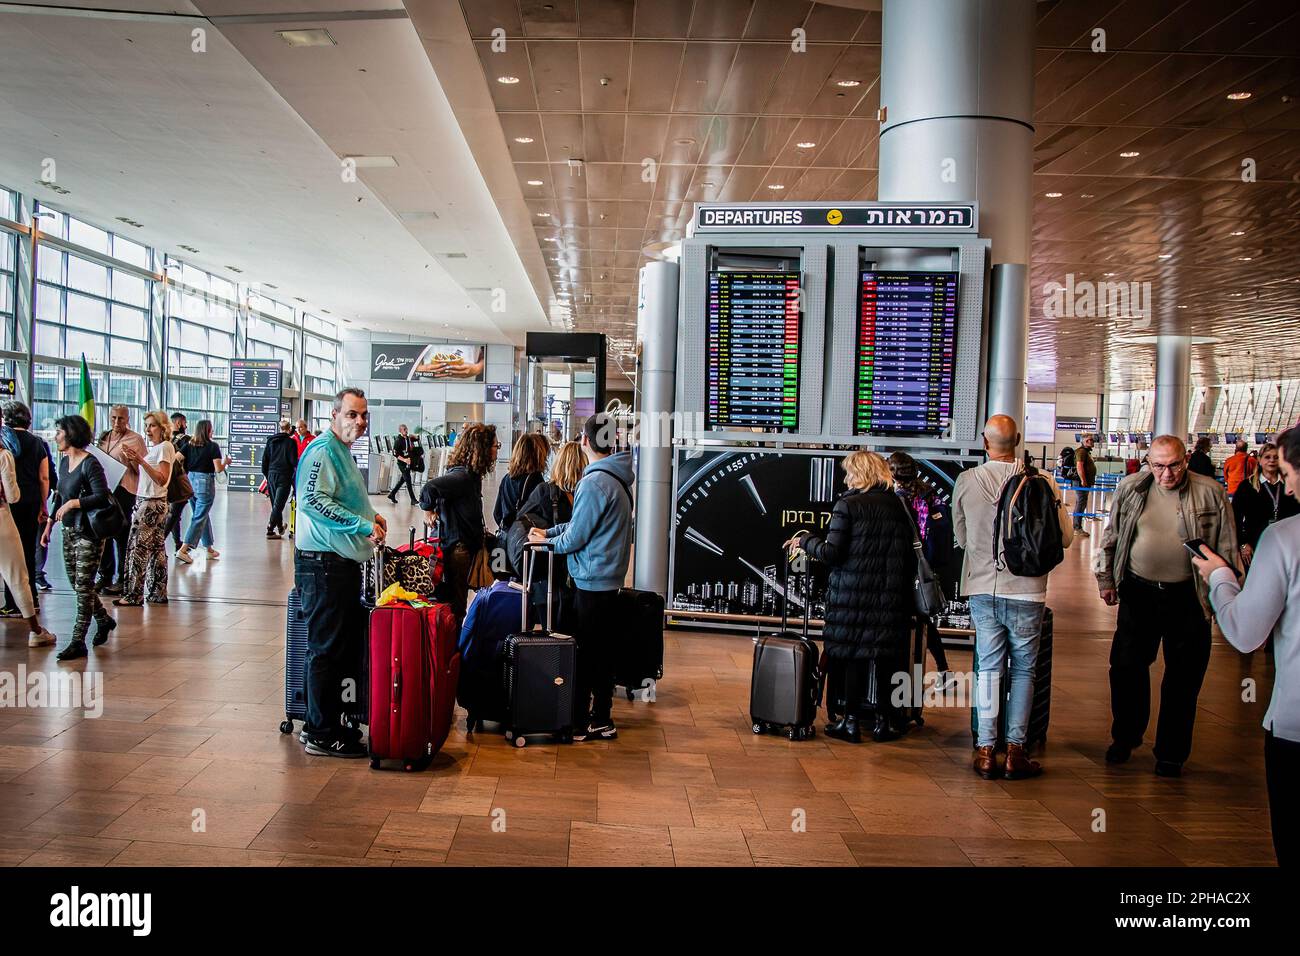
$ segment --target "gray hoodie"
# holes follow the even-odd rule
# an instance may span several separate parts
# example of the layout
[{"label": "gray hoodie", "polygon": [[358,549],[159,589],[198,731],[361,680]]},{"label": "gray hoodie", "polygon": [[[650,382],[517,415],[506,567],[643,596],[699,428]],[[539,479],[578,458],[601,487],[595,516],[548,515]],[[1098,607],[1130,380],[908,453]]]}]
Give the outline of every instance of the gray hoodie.
[{"label": "gray hoodie", "polygon": [[[1046,601],[1048,575],[1036,578],[1018,576],[1006,569],[998,570],[994,560],[993,528],[997,504],[1004,482],[1022,469],[1021,462],[988,461],[976,468],[961,472],[955,485],[952,509],[956,543],[964,552],[959,593],[964,596],[984,594],[1028,600]],[[1050,483],[1057,502],[1063,547],[1068,548],[1073,540],[1072,522],[1059,488],[1050,473],[1040,470],[1040,474]]]}]

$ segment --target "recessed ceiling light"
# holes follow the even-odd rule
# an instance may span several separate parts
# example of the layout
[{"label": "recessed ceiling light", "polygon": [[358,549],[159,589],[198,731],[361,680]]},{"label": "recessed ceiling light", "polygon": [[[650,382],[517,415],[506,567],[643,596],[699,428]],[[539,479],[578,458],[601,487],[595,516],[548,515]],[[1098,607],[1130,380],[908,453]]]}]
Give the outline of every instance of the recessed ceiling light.
[{"label": "recessed ceiling light", "polygon": [[715,183],[711,181],[705,181],[700,184],[702,188],[713,188],[715,185]]},{"label": "recessed ceiling light", "polygon": [[337,42],[325,28],[313,28],[311,29],[289,30],[274,31],[288,46],[296,48],[307,47],[323,47],[337,45]]},{"label": "recessed ceiling light", "polygon": [[345,155],[343,160],[352,162],[356,168],[394,168],[399,165],[392,155]]},{"label": "recessed ceiling light", "polygon": [[777,191],[784,190],[785,186],[782,184],[769,184],[767,188],[771,190]]},{"label": "recessed ceiling light", "polygon": [[1177,308],[1180,309],[1186,309],[1189,307],[1186,305],[1178,305]]},{"label": "recessed ceiling light", "polygon": [[845,79],[837,82],[837,86],[845,88],[852,88],[861,85],[861,81],[854,79]]},{"label": "recessed ceiling light", "polygon": [[1091,194],[1083,193],[1085,194],[1080,194],[1080,198],[1088,199],[1095,198],[1095,194]]},{"label": "recessed ceiling light", "polygon": [[543,218],[548,218],[552,215],[548,212],[543,212],[538,212],[536,216]]},{"label": "recessed ceiling light", "polygon": [[1122,158],[1134,158],[1140,155],[1140,151],[1125,151],[1118,154]]},{"label": "recessed ceiling light", "polygon": [[1166,260],[1172,258],[1172,254],[1169,254],[1158,254],[1158,259]]},{"label": "recessed ceiling light", "polygon": [[1048,192],[1044,194],[1048,198],[1061,198],[1063,194],[1060,192]]},{"label": "recessed ceiling light", "polygon": [[1236,101],[1245,100],[1251,98],[1252,93],[1247,91],[1237,91],[1239,92],[1234,92],[1227,95],[1228,100]]},{"label": "recessed ceiling light", "polygon": [[1239,237],[1245,235],[1245,231],[1232,231],[1229,235],[1233,237]]},{"label": "recessed ceiling light", "polygon": [[804,141],[796,144],[797,148],[802,149],[811,149],[817,146],[816,142],[810,141]]},{"label": "recessed ceiling light", "polygon": [[535,141],[532,137],[522,136],[519,137],[515,137],[514,141],[521,144],[529,144]]},{"label": "recessed ceiling light", "polygon": [[1103,277],[1112,277],[1116,275],[1116,273],[1112,272],[1106,272],[1102,274],[1105,276]]},{"label": "recessed ceiling light", "polygon": [[544,181],[540,180],[528,180],[527,183],[530,186],[539,186],[544,185]]},{"label": "recessed ceiling light", "polygon": [[1242,257],[1238,257],[1238,261],[1253,261],[1253,257],[1244,256]]},{"label": "recessed ceiling light", "polygon": [[520,81],[517,76],[509,75],[505,75],[497,77],[497,82],[504,85],[514,85],[519,83]]}]

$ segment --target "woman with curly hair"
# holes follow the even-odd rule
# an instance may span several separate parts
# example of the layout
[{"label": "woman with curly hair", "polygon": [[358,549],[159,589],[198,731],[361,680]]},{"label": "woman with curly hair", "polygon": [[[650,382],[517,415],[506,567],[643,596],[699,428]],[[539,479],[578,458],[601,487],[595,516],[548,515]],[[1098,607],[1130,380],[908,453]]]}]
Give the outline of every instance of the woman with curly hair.
[{"label": "woman with curly hair", "polygon": [[444,558],[444,576],[437,596],[451,605],[459,629],[465,617],[471,567],[486,538],[482,498],[482,479],[493,467],[500,444],[494,426],[475,423],[464,428],[451,453],[445,474],[426,481],[420,496],[420,507],[424,511],[426,524],[436,527]]}]

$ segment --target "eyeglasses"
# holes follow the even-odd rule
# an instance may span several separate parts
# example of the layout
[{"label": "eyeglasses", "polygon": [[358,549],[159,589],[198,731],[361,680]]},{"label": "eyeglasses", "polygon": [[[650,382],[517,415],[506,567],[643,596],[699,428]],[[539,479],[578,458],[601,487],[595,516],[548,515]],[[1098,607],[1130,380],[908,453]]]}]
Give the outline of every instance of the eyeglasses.
[{"label": "eyeglasses", "polygon": [[1152,462],[1149,463],[1153,471],[1166,472],[1177,472],[1183,470],[1186,466],[1186,462],[1178,462],[1167,464],[1163,464]]}]

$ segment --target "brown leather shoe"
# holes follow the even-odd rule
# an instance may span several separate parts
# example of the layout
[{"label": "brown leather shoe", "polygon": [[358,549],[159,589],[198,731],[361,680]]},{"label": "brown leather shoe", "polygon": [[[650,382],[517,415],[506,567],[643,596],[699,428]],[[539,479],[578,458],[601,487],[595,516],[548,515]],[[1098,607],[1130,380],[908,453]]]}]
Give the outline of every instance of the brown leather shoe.
[{"label": "brown leather shoe", "polygon": [[982,778],[992,780],[1000,776],[1000,770],[996,758],[995,747],[990,745],[975,748],[973,760],[973,769]]},{"label": "brown leather shoe", "polygon": [[1005,777],[1010,780],[1024,779],[1039,776],[1043,771],[1041,765],[1037,762],[1032,760],[1026,755],[1023,745],[1008,742],[1005,766]]}]

